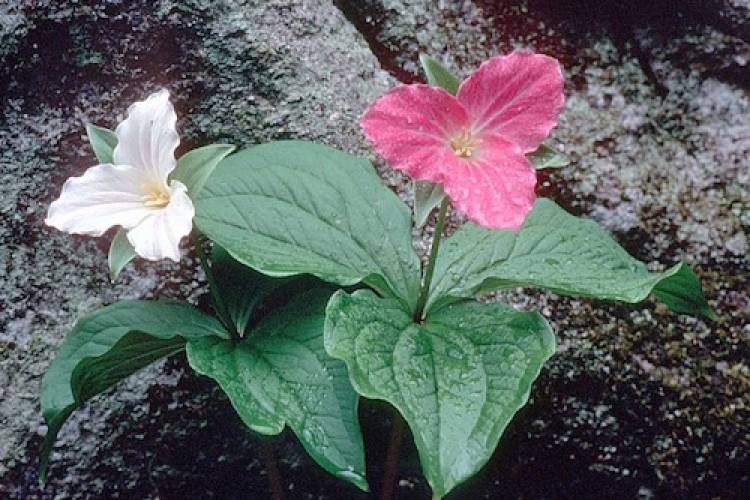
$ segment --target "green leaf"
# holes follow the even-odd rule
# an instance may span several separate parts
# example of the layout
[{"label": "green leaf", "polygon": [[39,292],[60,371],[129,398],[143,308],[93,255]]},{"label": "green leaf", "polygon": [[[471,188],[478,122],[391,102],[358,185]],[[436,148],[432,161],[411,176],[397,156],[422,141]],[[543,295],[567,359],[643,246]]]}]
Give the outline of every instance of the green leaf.
[{"label": "green leaf", "polygon": [[224,160],[197,197],[195,221],[200,231],[227,250],[237,260],[265,274],[278,277],[299,274],[310,274],[345,287],[363,282],[385,295],[398,297],[412,308],[416,305],[420,279],[419,262],[412,245],[410,212],[394,193],[385,187],[369,162],[325,146],[299,141],[284,141],[265,144],[241,151]]},{"label": "green leaf", "polygon": [[425,54],[420,54],[419,57],[420,62],[427,77],[428,84],[442,88],[454,95],[457,93],[460,83],[459,79],[443,66],[435,59]]},{"label": "green leaf", "polygon": [[116,280],[122,270],[136,255],[135,250],[127,238],[125,230],[120,228],[115,235],[111,243],[108,256],[108,261],[110,272],[110,278],[113,283]]},{"label": "green leaf", "polygon": [[565,155],[550,146],[542,144],[535,151],[527,155],[527,156],[536,169],[559,168],[564,167],[570,164],[570,159]]},{"label": "green leaf", "polygon": [[673,272],[669,277],[658,284],[652,292],[674,312],[689,314],[699,314],[714,321],[719,321],[718,317],[706,302],[702,292],[700,281],[694,272],[684,262],[672,267]]},{"label": "green leaf", "polygon": [[648,272],[645,265],[632,257],[612,239],[610,235],[593,221],[574,217],[549,200],[539,199],[518,233],[506,230],[493,230],[467,223],[443,244],[436,263],[427,309],[436,309],[454,300],[471,297],[478,293],[503,288],[525,286],[545,288],[564,295],[574,295],[636,303],[642,301],[653,291],[662,299],[669,296],[665,303],[676,312],[712,316],[698,281],[685,264],[678,264],[660,273]]},{"label": "green leaf", "polygon": [[170,179],[177,180],[183,183],[188,189],[189,194],[193,199],[200,191],[220,161],[236,149],[234,145],[218,144],[213,144],[189,151],[179,158],[176,168],[170,175]]},{"label": "green leaf", "polygon": [[221,304],[227,309],[224,313],[239,336],[243,337],[249,321],[256,308],[271,292],[287,283],[288,280],[270,277],[257,272],[234,259],[225,249],[215,243],[211,255],[211,269],[213,273],[218,294],[221,298]]},{"label": "green leaf", "polygon": [[113,153],[118,141],[114,132],[108,129],[91,124],[87,124],[86,129],[88,138],[97,159],[102,164],[109,164],[113,163]]},{"label": "green leaf", "polygon": [[323,346],[323,331],[325,307],[331,291],[318,289],[299,294],[286,305],[273,311],[259,322],[246,341],[240,343],[211,338],[190,341],[187,346],[188,360],[195,370],[216,380],[225,392],[245,424],[259,433],[273,435],[280,433],[287,422],[309,454],[326,470],[366,491],[363,441],[357,419],[357,395],[350,385],[344,364],[326,355]]},{"label": "green leaf", "polygon": [[414,204],[414,215],[416,227],[420,227],[424,225],[433,209],[440,205],[443,199],[446,195],[441,184],[428,181],[414,180],[415,197]]},{"label": "green leaf", "polygon": [[345,361],[353,386],[362,396],[388,401],[400,411],[412,431],[424,473],[433,490],[434,498],[441,498],[457,485],[478,471],[491,456],[504,430],[514,415],[528,400],[531,384],[539,374],[543,364],[555,351],[554,336],[549,326],[538,313],[522,313],[498,303],[483,305],[471,300],[455,303],[431,314],[421,326],[413,322],[410,313],[394,300],[380,298],[367,289],[349,295],[341,290],[332,297],[327,308],[325,331],[325,346],[330,355]]},{"label": "green leaf", "polygon": [[182,349],[186,340],[210,336],[228,338],[229,335],[218,321],[183,302],[125,300],[98,310],[80,319],[66,337],[42,380],[41,408],[48,428],[43,445],[40,461],[40,479],[44,480],[49,457],[57,434],[68,416],[85,402],[133,373],[159,359]]}]

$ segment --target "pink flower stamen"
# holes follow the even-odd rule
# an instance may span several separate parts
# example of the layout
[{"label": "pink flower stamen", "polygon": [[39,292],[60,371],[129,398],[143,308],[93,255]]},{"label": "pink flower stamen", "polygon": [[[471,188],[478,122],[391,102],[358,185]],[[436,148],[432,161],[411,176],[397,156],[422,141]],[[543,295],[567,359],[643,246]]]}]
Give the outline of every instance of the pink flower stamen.
[{"label": "pink flower stamen", "polygon": [[450,145],[458,157],[466,159],[469,159],[473,156],[474,152],[478,145],[478,140],[470,133],[468,129],[464,127],[460,132],[451,139]]}]

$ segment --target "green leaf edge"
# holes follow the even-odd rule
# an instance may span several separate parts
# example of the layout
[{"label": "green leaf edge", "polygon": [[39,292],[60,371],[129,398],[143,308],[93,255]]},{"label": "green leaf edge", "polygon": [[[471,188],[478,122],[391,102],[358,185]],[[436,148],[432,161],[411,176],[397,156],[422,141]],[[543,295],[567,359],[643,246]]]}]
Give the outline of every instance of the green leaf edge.
[{"label": "green leaf edge", "polygon": [[[449,290],[436,296],[431,289],[426,308],[427,313],[439,310],[450,304],[486,293],[517,287],[543,289],[566,296],[584,297],[602,300],[618,301],[633,304],[640,303],[649,297],[652,293],[665,303],[672,311],[681,314],[693,315],[698,314],[712,321],[718,321],[719,318],[707,302],[699,279],[686,263],[680,262],[664,271],[656,273],[644,271],[653,278],[651,284],[644,287],[644,291],[633,298],[620,297],[613,299],[603,299],[594,294],[572,293],[552,287],[542,286],[528,283],[490,278],[486,278],[473,293],[464,295],[451,294]],[[672,292],[673,288],[678,282],[693,287],[696,291],[696,301],[685,301]],[[536,203],[551,203],[557,206],[554,201],[544,198],[538,198]],[[581,219],[593,224],[597,223],[590,219]],[[646,265],[634,258],[642,267]]]},{"label": "green leaf edge", "polygon": [[[41,486],[46,480],[50,456],[60,429],[71,414],[85,403],[91,396],[81,401],[77,400],[77,394],[73,386],[73,381],[80,377],[79,367],[85,363],[105,357],[123,343],[131,333],[141,333],[145,335],[149,334],[138,329],[127,330],[109,349],[98,349],[99,354],[95,356],[88,356],[80,359],[76,366],[70,373],[70,386],[73,402],[62,408],[44,408],[44,380],[50,370],[54,365],[59,355],[59,350],[43,376],[41,392],[43,417],[47,425],[47,430],[40,451],[40,459],[38,477]],[[88,319],[92,316],[114,307],[120,307],[143,301],[137,300],[122,300],[81,317],[75,324],[64,340],[63,345],[68,338],[79,326],[81,320]],[[211,317],[219,328],[214,331],[217,337],[224,339],[230,338],[229,334],[218,321]],[[186,305],[190,306],[187,302],[166,299],[148,302]],[[162,338],[161,340],[172,340],[180,336],[175,334],[169,337]],[[178,352],[181,348],[165,355],[165,357]]]}]

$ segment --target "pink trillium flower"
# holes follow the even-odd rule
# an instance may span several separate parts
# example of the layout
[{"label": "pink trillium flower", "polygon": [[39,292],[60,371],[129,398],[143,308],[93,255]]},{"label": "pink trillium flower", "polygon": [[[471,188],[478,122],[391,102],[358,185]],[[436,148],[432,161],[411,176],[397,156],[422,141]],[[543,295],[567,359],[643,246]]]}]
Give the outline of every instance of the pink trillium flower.
[{"label": "pink trillium flower", "polygon": [[113,152],[114,164],[101,164],[88,168],[82,176],[69,178],[64,184],[60,197],[51,204],[45,223],[68,233],[100,236],[112,226],[121,226],[127,231],[126,235],[136,254],[147,260],[169,259],[175,261],[180,259],[180,240],[191,232],[195,211],[186,186],[177,180],[169,180],[169,175],[176,167],[175,150],[180,142],[175,123],[177,118],[167,90],[161,90],[130,106],[127,118],[117,126],[115,132],[118,142]]},{"label": "pink trillium flower", "polygon": [[392,167],[404,171],[414,178],[442,184],[446,193],[457,208],[465,212],[471,220],[486,227],[518,229],[533,206],[536,177],[535,169],[525,155],[534,151],[549,134],[564,106],[563,77],[558,61],[550,57],[528,52],[514,52],[508,55],[494,57],[484,62],[478,70],[461,83],[455,97],[444,89],[423,84],[400,85],[378,99],[369,107],[360,123],[368,139]]}]

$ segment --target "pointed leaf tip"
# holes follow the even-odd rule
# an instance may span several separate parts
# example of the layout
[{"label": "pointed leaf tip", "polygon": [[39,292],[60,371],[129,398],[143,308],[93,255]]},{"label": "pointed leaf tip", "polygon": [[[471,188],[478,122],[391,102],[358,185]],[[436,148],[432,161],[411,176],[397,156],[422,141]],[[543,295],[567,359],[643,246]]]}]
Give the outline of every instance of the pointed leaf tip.
[{"label": "pointed leaf tip", "polygon": [[236,149],[235,146],[227,144],[212,144],[191,150],[179,158],[176,168],[170,175],[170,179],[177,180],[183,183],[188,189],[190,196],[193,200],[203,187],[215,169],[222,160]]},{"label": "pointed leaf tip", "polygon": [[102,164],[109,164],[113,163],[113,152],[118,142],[117,137],[114,132],[106,128],[89,123],[85,125],[88,139],[98,161]]},{"label": "pointed leaf tip", "polygon": [[526,156],[532,162],[533,166],[538,170],[550,168],[561,168],[570,165],[571,161],[565,154],[546,144],[541,144],[536,150]]},{"label": "pointed leaf tip", "polygon": [[457,92],[460,84],[460,80],[434,58],[421,52],[419,59],[427,78],[428,84],[442,88],[455,96]]},{"label": "pointed leaf tip", "polygon": [[109,274],[111,282],[114,283],[123,269],[136,255],[134,248],[127,238],[125,229],[119,228],[111,243],[108,255]]}]

